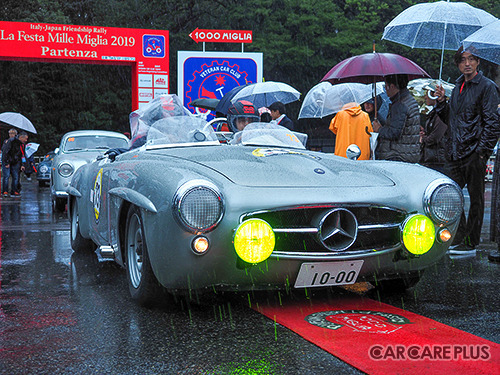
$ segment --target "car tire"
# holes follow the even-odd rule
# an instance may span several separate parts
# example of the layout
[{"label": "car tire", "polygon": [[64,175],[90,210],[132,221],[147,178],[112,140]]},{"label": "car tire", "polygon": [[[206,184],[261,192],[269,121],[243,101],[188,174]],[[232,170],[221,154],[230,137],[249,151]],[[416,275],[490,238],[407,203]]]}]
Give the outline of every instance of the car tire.
[{"label": "car tire", "polygon": [[96,247],[92,240],[84,238],[81,234],[80,230],[79,219],[78,206],[76,200],[73,200],[71,204],[70,217],[70,236],[71,246],[75,253],[90,253],[95,251]]},{"label": "car tire", "polygon": [[163,294],[163,289],[157,280],[153,272],[149,258],[141,213],[137,207],[133,206],[129,209],[127,216],[125,238],[125,254],[127,274],[127,278],[130,294],[133,300],[141,306],[151,306],[161,302]]},{"label": "car tire", "polygon": [[385,293],[403,293],[408,289],[413,287],[419,282],[422,275],[423,271],[417,273],[411,273],[403,276],[403,277],[395,279],[385,280],[378,281],[376,288]]}]

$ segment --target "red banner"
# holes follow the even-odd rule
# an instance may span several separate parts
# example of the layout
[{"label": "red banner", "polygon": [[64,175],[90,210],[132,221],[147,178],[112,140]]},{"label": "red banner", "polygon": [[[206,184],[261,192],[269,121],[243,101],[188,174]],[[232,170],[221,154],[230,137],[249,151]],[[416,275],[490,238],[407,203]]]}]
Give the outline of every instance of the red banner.
[{"label": "red banner", "polygon": [[201,42],[213,42],[236,43],[252,43],[252,31],[246,30],[212,30],[200,29],[196,28],[189,36],[198,43]]},{"label": "red banner", "polygon": [[131,65],[133,69],[133,109],[138,107],[139,102],[146,102],[163,93],[168,93],[169,53],[168,31],[164,30],[135,29],[93,26],[68,25],[0,21],[0,59],[8,60],[79,63],[92,63],[118,65]]}]

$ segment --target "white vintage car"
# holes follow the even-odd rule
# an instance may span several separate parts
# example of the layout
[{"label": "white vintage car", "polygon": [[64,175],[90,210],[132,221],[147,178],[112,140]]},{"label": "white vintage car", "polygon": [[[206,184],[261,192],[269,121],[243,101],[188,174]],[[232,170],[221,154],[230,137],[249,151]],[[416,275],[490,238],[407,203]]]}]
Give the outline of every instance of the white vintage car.
[{"label": "white vintage car", "polygon": [[[227,143],[220,143],[210,123],[188,115],[169,116],[168,111],[151,116],[150,127],[142,123],[142,132],[146,137],[142,146],[120,153],[110,152],[76,171],[68,189],[71,226],[71,244],[75,252],[96,251],[103,257],[112,259],[127,269],[129,289],[133,299],[142,304],[153,303],[165,289],[173,293],[192,293],[217,289],[240,290],[282,288],[307,288],[349,284],[364,280],[380,285],[410,287],[418,281],[422,271],[437,262],[446,252],[453,239],[463,207],[463,193],[452,180],[435,171],[418,165],[384,161],[356,161],[305,149],[300,135],[280,126],[260,123],[250,124]],[[166,102],[164,109],[174,104]]]},{"label": "white vintage car", "polygon": [[128,147],[129,139],[123,134],[116,132],[97,130],[80,130],[66,133],[61,140],[60,145],[55,151],[55,155],[52,161],[50,176],[50,187],[53,211],[64,211],[68,195],[67,188],[72,177],[76,170],[85,164],[96,158],[96,156],[111,148],[122,147]]}]

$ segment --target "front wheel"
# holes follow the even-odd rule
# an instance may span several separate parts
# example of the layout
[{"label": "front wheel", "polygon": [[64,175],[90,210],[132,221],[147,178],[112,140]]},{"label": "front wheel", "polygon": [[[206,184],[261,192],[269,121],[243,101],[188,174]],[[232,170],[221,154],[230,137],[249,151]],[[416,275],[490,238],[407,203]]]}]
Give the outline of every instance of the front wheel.
[{"label": "front wheel", "polygon": [[161,299],[163,290],[156,278],[154,274],[150,263],[140,210],[136,207],[132,206],[128,212],[126,224],[125,243],[127,274],[129,289],[132,299],[142,306],[149,306],[159,302]]},{"label": "front wheel", "polygon": [[74,198],[71,203],[70,218],[70,234],[71,246],[74,251],[78,253],[83,253],[95,251],[95,246],[92,240],[84,238],[81,234],[80,230],[79,219],[78,205]]}]

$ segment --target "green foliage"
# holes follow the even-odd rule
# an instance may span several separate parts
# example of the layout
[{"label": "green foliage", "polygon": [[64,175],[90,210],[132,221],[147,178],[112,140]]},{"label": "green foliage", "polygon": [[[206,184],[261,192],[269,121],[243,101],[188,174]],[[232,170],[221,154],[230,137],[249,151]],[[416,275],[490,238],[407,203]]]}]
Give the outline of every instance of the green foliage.
[{"label": "green foliage", "polygon": [[[264,57],[264,79],[287,82],[305,94],[313,86],[337,63],[351,56],[371,52],[375,46],[376,51],[398,53],[414,61],[436,78],[439,73],[440,51],[413,49],[381,40],[384,27],[403,10],[420,1],[410,0],[160,0],[23,0],[1,0],[0,5],[0,20],[169,30],[170,64],[170,91],[175,93],[177,86],[177,52],[183,50],[202,50],[202,44],[197,44],[188,36],[195,28],[253,30],[254,42],[243,47],[249,52],[262,52]],[[40,154],[55,148],[61,136],[69,130],[89,128],[127,131],[131,100],[131,68],[119,66],[80,65],[0,61],[0,111],[19,111],[32,120],[39,133],[29,139],[42,144]],[[496,0],[470,0],[469,4],[485,10],[498,17],[500,13],[500,3]],[[453,51],[446,51],[443,78],[454,82],[459,73],[452,62]],[[206,51],[241,51],[241,44],[206,43]],[[494,78],[497,67],[482,60],[481,66],[486,75]],[[288,111],[292,116],[297,113],[300,103],[295,103]],[[4,127],[0,132],[0,139],[7,135]]]}]

